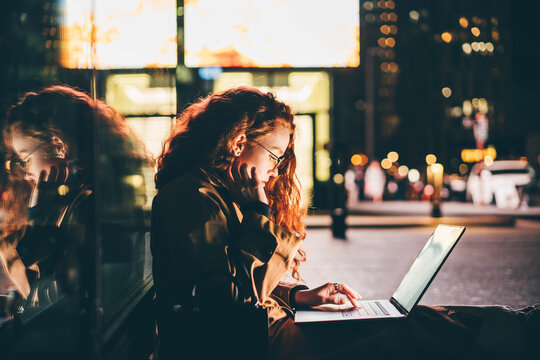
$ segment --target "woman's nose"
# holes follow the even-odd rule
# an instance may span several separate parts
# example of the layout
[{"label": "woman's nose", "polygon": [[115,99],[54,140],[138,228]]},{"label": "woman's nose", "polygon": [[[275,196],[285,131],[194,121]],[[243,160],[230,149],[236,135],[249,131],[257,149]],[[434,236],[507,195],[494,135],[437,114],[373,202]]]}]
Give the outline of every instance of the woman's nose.
[{"label": "woman's nose", "polygon": [[270,170],[269,174],[273,177],[277,177],[279,174],[279,172],[277,166],[275,167],[274,168]]}]

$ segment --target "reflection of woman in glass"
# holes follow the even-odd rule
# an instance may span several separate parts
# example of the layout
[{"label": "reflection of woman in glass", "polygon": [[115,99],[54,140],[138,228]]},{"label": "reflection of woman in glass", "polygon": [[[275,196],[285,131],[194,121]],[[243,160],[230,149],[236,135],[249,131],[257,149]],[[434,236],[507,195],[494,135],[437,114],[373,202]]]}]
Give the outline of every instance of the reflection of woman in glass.
[{"label": "reflection of woman in glass", "polygon": [[[303,212],[299,205],[299,191],[295,182],[294,123],[290,108],[271,95],[252,88],[240,87],[209,96],[188,107],[179,117],[176,127],[166,142],[158,163],[156,182],[158,194],[154,199],[152,211],[152,250],[161,358],[203,358],[204,350],[212,352],[215,340],[186,327],[175,315],[194,307],[225,312],[231,311],[222,305],[240,297],[231,282],[231,274],[243,286],[244,300],[254,300],[268,310],[271,358],[280,359],[321,358],[329,359],[364,358],[441,358],[447,354],[462,354],[471,349],[474,336],[473,329],[481,322],[472,316],[452,317],[452,311],[419,306],[407,321],[398,324],[385,322],[371,323],[350,321],[297,326],[292,319],[294,305],[344,304],[346,297],[354,304],[359,295],[344,284],[326,284],[311,290],[301,284],[282,282],[289,268],[298,279],[299,248],[305,233],[302,221]],[[224,332],[251,332],[252,328],[237,328],[233,322],[213,324]],[[189,319],[191,312],[187,310],[183,319]],[[253,359],[266,354],[253,353]],[[218,357],[222,348],[215,349]]]},{"label": "reflection of woman in glass", "polygon": [[[23,205],[28,208],[28,224],[22,237],[15,242],[18,255],[26,267],[30,288],[29,293],[18,291],[25,300],[22,304],[27,314],[45,307],[71,295],[75,296],[81,280],[80,265],[83,258],[79,257],[83,246],[89,246],[87,240],[93,230],[92,221],[96,218],[92,199],[95,188],[95,163],[99,164],[101,179],[99,183],[104,205],[102,214],[119,213],[133,204],[137,190],[126,185],[125,177],[139,173],[145,157],[121,116],[103,102],[92,100],[87,94],[66,86],[53,86],[36,93],[28,93],[9,110],[4,127],[4,139],[7,147],[14,153],[8,168],[12,177],[21,176],[31,185],[29,201]],[[96,145],[107,156],[98,156]],[[13,202],[4,206],[23,206]]]}]

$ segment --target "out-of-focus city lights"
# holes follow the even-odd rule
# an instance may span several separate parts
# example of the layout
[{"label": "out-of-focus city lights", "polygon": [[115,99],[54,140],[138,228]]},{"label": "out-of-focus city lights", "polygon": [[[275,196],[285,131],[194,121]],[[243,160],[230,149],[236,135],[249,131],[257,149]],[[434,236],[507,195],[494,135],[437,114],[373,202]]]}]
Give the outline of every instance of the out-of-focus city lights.
[{"label": "out-of-focus city lights", "polygon": [[418,170],[416,169],[411,169],[408,173],[408,180],[412,183],[418,182],[420,179],[420,174]]},{"label": "out-of-focus city lights", "polygon": [[528,161],[527,157],[522,156],[521,158],[520,156],[520,161],[523,162],[528,163]]},{"label": "out-of-focus city lights", "polygon": [[486,44],[483,42],[479,42],[478,45],[479,51],[483,52],[486,51]]},{"label": "out-of-focus city lights", "polygon": [[386,4],[384,0],[381,0],[377,2],[377,6],[382,9],[386,8]]},{"label": "out-of-focus city lights", "polygon": [[386,1],[385,4],[388,9],[393,9],[395,8],[395,4],[394,1]]},{"label": "out-of-focus city lights", "polygon": [[393,151],[392,151],[387,154],[387,157],[392,163],[397,161],[399,158],[399,154],[397,152]]},{"label": "out-of-focus city lights", "polygon": [[471,28],[471,32],[474,36],[478,37],[480,35],[480,31],[478,27],[473,27]]},{"label": "out-of-focus city lights", "polygon": [[480,113],[487,114],[489,109],[488,103],[486,99],[484,98],[480,98],[478,102],[478,108]]},{"label": "out-of-focus city lights", "polygon": [[461,152],[461,158],[463,162],[472,163],[482,161],[488,156],[494,160],[497,158],[497,153],[496,149],[492,146],[488,146],[488,148],[484,149],[463,149]]},{"label": "out-of-focus city lights", "polygon": [[428,154],[425,158],[425,160],[428,165],[432,165],[432,164],[436,163],[437,159],[437,157],[433,154]]},{"label": "out-of-focus city lights", "polygon": [[380,18],[382,22],[383,21],[385,22],[389,21],[388,13],[384,12],[380,14]]},{"label": "out-of-focus city lights", "polygon": [[386,170],[391,168],[390,167],[392,166],[392,162],[387,158],[386,158],[381,161],[381,167]]},{"label": "out-of-focus city lights", "polygon": [[473,51],[477,52],[478,50],[479,52],[479,43],[477,42],[473,42],[471,45]]},{"label": "out-of-focus city lights", "polygon": [[385,42],[386,45],[391,48],[395,46],[395,42],[396,43],[394,38],[389,37],[389,38],[386,39]]},{"label": "out-of-focus city lights", "polygon": [[382,25],[380,28],[380,32],[383,34],[388,35],[390,32],[390,26],[386,25]]},{"label": "out-of-focus city lights", "polygon": [[430,184],[429,184],[424,187],[424,194],[429,197],[433,195],[434,193],[434,187]]},{"label": "out-of-focus city lights", "polygon": [[407,166],[405,165],[401,165],[398,169],[398,174],[403,177],[407,176],[409,172],[409,170]]},{"label": "out-of-focus city lights", "polygon": [[469,24],[468,20],[464,17],[462,17],[459,19],[459,23],[463,28],[467,28]]},{"label": "out-of-focus city lights", "polygon": [[338,184],[343,184],[344,180],[344,176],[342,174],[338,173],[333,176],[333,179],[334,183],[340,185]]},{"label": "out-of-focus city lights", "polygon": [[389,20],[393,22],[397,22],[398,18],[398,15],[395,13],[390,13],[388,16]]},{"label": "out-of-focus city lights", "polygon": [[418,21],[419,19],[419,13],[417,11],[413,10],[414,11],[410,11],[409,14],[410,19],[414,21]]},{"label": "out-of-focus city lights", "polygon": [[448,87],[443,87],[441,91],[443,96],[446,98],[449,98],[452,94],[452,90]]},{"label": "out-of-focus city lights", "polygon": [[486,44],[486,50],[490,52],[493,52],[494,51],[494,47],[493,43],[489,42],[487,43]]},{"label": "out-of-focus city lights", "polygon": [[373,10],[374,6],[373,2],[369,1],[367,1],[363,3],[363,6],[365,10],[369,10],[367,11]]},{"label": "out-of-focus city lights", "polygon": [[443,173],[444,169],[442,164],[438,163],[435,163],[431,165],[431,170],[433,174],[438,174]]},{"label": "out-of-focus city lights", "polygon": [[351,163],[356,166],[362,166],[367,164],[368,160],[367,156],[363,154],[356,154],[351,157]]},{"label": "out-of-focus city lights", "polygon": [[377,40],[379,41],[377,41],[379,46],[382,47],[386,47],[386,43],[385,40],[387,40],[383,37],[382,37]]},{"label": "out-of-focus city lights", "polygon": [[491,156],[488,155],[484,157],[484,164],[487,166],[489,166],[493,164],[494,160]]},{"label": "out-of-focus city lights", "polygon": [[472,114],[473,108],[471,101],[467,100],[466,100],[464,101],[463,102],[463,113],[465,116],[469,116]]},{"label": "out-of-focus city lights", "polygon": [[470,44],[469,43],[465,43],[463,44],[462,45],[462,49],[464,53],[469,54],[472,52],[472,48]]},{"label": "out-of-focus city lights", "polygon": [[441,35],[442,40],[447,43],[450,43],[452,40],[452,34],[448,32],[443,32]]},{"label": "out-of-focus city lights", "polygon": [[459,171],[461,175],[465,175],[468,171],[469,169],[467,165],[462,163],[462,164],[459,165]]},{"label": "out-of-focus city lights", "polygon": [[450,112],[453,117],[460,117],[463,113],[462,108],[458,106],[456,106],[451,108]]},{"label": "out-of-focus city lights", "polygon": [[351,164],[357,166],[361,164],[362,160],[362,159],[361,155],[357,154],[356,154],[351,157]]},{"label": "out-of-focus city lights", "polygon": [[391,25],[390,28],[390,33],[394,35],[396,35],[398,31],[398,29],[396,25]]},{"label": "out-of-focus city lights", "polygon": [[499,36],[499,32],[495,30],[492,30],[492,37],[494,41],[499,41],[500,37]]},{"label": "out-of-focus city lights", "polygon": [[394,73],[398,72],[399,68],[398,64],[394,62],[392,62],[388,64],[389,66],[389,71],[393,73]]}]

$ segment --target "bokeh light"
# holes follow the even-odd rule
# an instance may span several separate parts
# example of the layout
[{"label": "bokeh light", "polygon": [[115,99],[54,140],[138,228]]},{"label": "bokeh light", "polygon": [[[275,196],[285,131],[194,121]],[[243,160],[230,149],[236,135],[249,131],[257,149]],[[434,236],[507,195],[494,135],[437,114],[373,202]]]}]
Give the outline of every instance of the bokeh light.
[{"label": "bokeh light", "polygon": [[411,169],[408,173],[408,180],[412,183],[418,182],[420,179],[420,172],[416,169]]},{"label": "bokeh light", "polygon": [[443,96],[446,98],[449,98],[452,94],[452,90],[448,87],[443,87],[441,91]]},{"label": "bokeh light", "polygon": [[450,43],[452,40],[452,34],[448,32],[443,32],[441,35],[442,40],[447,43]]},{"label": "bokeh light", "polygon": [[471,27],[471,32],[474,36],[478,37],[480,35],[480,31],[478,27],[473,27],[472,29]]},{"label": "bokeh light", "polygon": [[428,154],[425,159],[425,160],[428,165],[432,165],[432,164],[436,163],[437,159],[437,157],[433,154]]},{"label": "bokeh light", "polygon": [[438,163],[435,163],[431,165],[431,170],[433,174],[436,174],[443,173],[444,169],[442,164]]},{"label": "bokeh light", "polygon": [[409,170],[407,166],[405,165],[401,165],[398,169],[398,174],[403,177],[407,176],[409,172]]},{"label": "bokeh light", "polygon": [[381,161],[381,167],[386,170],[391,168],[390,167],[392,166],[392,162],[387,158],[386,158]]},{"label": "bokeh light", "polygon": [[344,180],[344,176],[342,174],[338,173],[333,176],[333,179],[334,183],[340,185],[338,184],[343,184]]},{"label": "bokeh light", "polygon": [[459,19],[459,23],[463,28],[467,28],[469,24],[468,20],[464,17],[462,17]]},{"label": "bokeh light", "polygon": [[470,44],[469,43],[465,43],[462,45],[462,49],[464,53],[469,54],[472,52],[472,48]]},{"label": "bokeh light", "polygon": [[392,151],[387,154],[387,157],[392,163],[397,161],[399,158],[399,154],[397,152],[393,151]]},{"label": "bokeh light", "polygon": [[461,175],[463,175],[467,174],[467,173],[469,169],[467,165],[462,163],[462,164],[459,165],[459,171]]}]

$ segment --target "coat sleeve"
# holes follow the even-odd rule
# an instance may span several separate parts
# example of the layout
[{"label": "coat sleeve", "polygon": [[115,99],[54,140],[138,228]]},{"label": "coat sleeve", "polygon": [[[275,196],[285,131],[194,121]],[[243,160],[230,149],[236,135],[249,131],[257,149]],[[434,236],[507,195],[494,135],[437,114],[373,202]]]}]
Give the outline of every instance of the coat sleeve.
[{"label": "coat sleeve", "polygon": [[266,217],[254,211],[246,211],[242,219],[240,235],[238,239],[238,243],[243,259],[249,270],[255,297],[262,305],[269,297],[287,271],[294,257],[297,252],[302,240],[294,234],[276,225]]}]

